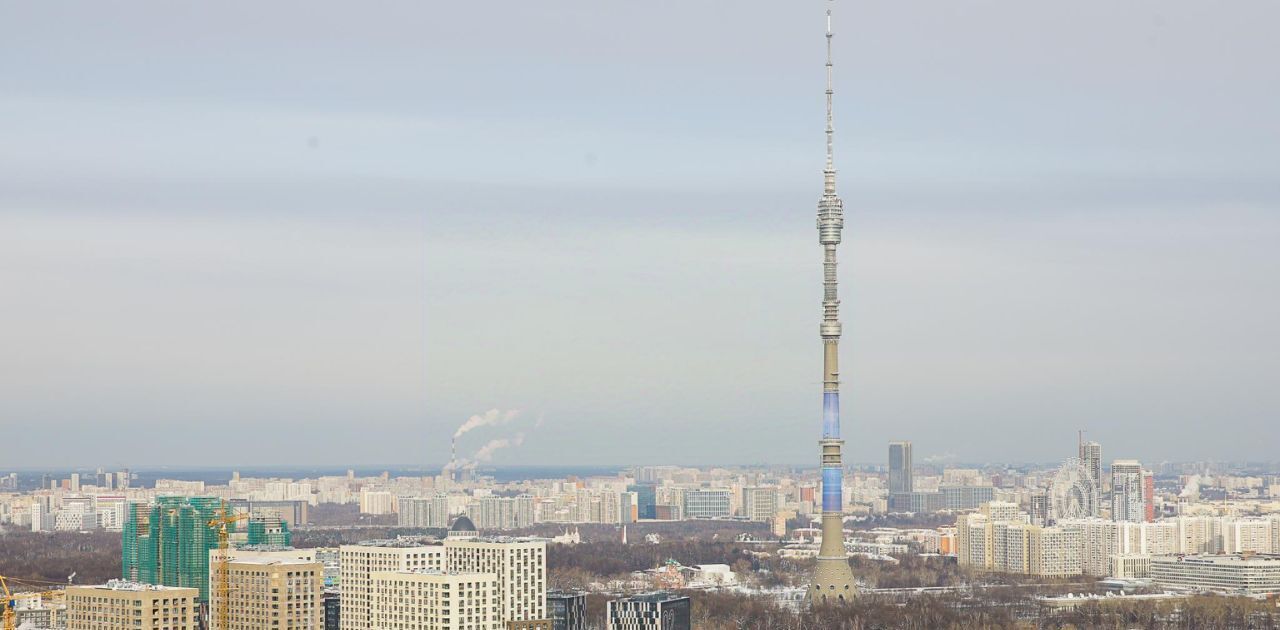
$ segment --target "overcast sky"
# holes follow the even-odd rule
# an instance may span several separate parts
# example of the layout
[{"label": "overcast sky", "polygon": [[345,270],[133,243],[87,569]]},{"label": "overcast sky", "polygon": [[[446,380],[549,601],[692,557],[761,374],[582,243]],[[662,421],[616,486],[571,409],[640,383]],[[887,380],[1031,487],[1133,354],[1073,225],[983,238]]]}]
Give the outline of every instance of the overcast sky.
[{"label": "overcast sky", "polygon": [[[523,431],[528,440],[495,455],[495,464],[814,463],[820,434],[820,254],[814,220],[823,154],[823,1],[709,2],[0,2],[0,425],[4,432],[0,466],[384,464],[444,463],[453,427],[488,408],[524,410],[509,424],[464,435],[459,452]],[[836,3],[837,160],[847,216],[842,257],[844,421],[850,461],[883,462],[888,439],[913,439],[917,460],[1050,461],[1073,455],[1077,428],[1103,442],[1105,459],[1276,459],[1280,364],[1280,4],[1271,0],[1085,0],[1077,2],[878,0]]]}]

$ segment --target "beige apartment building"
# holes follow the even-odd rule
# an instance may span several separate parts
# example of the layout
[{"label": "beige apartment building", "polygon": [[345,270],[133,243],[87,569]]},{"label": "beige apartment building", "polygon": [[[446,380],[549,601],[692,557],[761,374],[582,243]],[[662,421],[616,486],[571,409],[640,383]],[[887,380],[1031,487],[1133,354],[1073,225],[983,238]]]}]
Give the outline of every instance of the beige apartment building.
[{"label": "beige apartment building", "polygon": [[210,600],[209,613],[211,630],[324,630],[324,612],[322,603],[323,583],[323,563],[270,556],[239,555],[226,563],[226,601],[224,606],[221,570],[216,563],[210,567]]},{"label": "beige apartment building", "polygon": [[66,589],[67,617],[67,630],[196,630],[199,591],[195,589],[151,585],[122,581],[112,581],[100,586],[71,586]]},{"label": "beige apartment building", "polygon": [[498,578],[492,573],[471,573],[422,570],[418,571],[376,572],[372,576],[373,592],[370,630],[502,630],[504,626],[499,616]]}]

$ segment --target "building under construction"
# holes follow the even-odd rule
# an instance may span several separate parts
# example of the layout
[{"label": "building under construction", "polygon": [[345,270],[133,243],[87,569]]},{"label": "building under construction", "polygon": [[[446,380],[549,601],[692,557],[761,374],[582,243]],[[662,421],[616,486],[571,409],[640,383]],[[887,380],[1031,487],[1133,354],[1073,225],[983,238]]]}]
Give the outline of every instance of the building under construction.
[{"label": "building under construction", "polygon": [[290,547],[292,543],[292,537],[288,522],[274,515],[267,515],[253,518],[247,522],[247,545],[265,547]]},{"label": "building under construction", "polygon": [[208,525],[210,521],[219,517],[224,501],[214,497],[158,497],[154,505],[130,504],[122,535],[122,577],[126,580],[144,583],[198,589],[201,602],[208,602],[208,588],[210,551],[219,547],[218,529]]}]

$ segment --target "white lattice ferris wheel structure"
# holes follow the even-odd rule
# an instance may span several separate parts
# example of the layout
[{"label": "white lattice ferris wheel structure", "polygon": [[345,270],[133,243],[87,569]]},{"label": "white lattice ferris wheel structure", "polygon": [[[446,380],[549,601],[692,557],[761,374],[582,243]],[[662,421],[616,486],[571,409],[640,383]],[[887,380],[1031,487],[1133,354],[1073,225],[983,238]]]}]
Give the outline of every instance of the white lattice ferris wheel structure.
[{"label": "white lattice ferris wheel structure", "polygon": [[1054,521],[1095,516],[1097,512],[1098,500],[1096,486],[1082,462],[1076,458],[1071,458],[1065,461],[1054,476],[1050,486],[1050,518]]}]

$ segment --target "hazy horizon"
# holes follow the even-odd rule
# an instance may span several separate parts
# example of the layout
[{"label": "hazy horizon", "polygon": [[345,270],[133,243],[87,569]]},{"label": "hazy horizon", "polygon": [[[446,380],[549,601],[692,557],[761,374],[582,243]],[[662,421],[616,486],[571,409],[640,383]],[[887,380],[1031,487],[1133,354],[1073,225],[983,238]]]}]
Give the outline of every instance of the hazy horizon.
[{"label": "hazy horizon", "polygon": [[[7,3],[0,13],[0,413],[6,432],[8,468],[135,465],[295,466],[317,461],[445,463],[456,427],[489,409],[522,411],[508,422],[464,434],[457,451],[466,458],[497,438],[513,442],[492,454],[495,465],[818,461],[821,262],[814,219],[822,179],[823,1],[616,5],[587,2],[356,6],[324,0],[306,3]],[[835,2],[836,157],[846,217],[841,253],[843,416],[847,462],[883,462],[889,439],[913,440],[917,461],[1054,461],[1074,455],[1077,429],[1103,444],[1105,461],[1273,460],[1279,372],[1280,172],[1280,3],[1246,0],[1224,7],[1186,0],[1044,4],[1007,0],[899,2]]]}]

